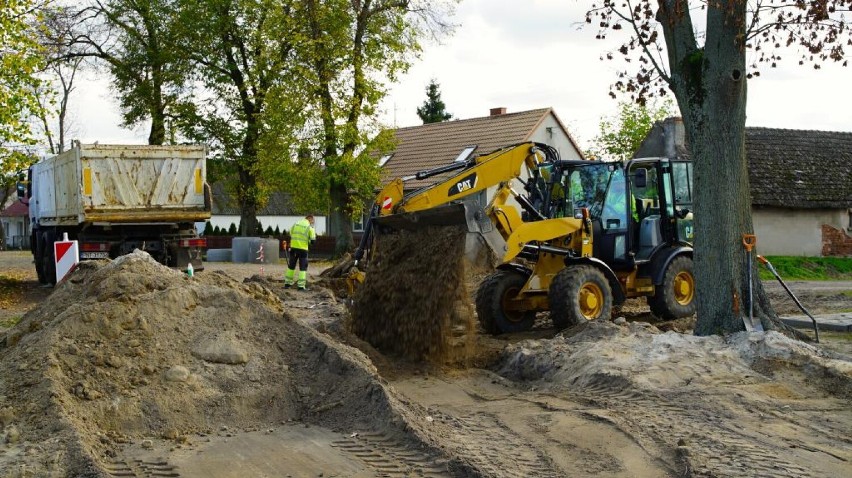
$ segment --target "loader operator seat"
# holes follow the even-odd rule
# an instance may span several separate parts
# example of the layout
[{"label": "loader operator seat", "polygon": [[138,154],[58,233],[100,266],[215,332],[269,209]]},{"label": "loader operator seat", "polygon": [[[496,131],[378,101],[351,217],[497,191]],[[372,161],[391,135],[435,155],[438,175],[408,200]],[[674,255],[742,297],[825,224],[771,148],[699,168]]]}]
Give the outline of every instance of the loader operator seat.
[{"label": "loader operator seat", "polygon": [[639,249],[637,255],[637,260],[648,260],[656,248],[663,242],[660,226],[661,218],[657,213],[643,218],[640,224],[639,235]]}]

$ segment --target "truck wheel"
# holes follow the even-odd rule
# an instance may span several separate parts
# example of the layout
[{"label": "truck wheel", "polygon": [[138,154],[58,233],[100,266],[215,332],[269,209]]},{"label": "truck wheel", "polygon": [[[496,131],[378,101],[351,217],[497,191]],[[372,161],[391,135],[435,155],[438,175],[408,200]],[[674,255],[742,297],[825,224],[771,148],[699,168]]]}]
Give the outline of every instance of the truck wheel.
[{"label": "truck wheel", "polygon": [[693,271],[693,261],[687,256],[681,255],[672,260],[666,270],[662,284],[656,287],[654,295],[647,298],[651,311],[654,315],[665,320],[672,320],[692,316],[695,312],[695,283]]},{"label": "truck wheel", "polygon": [[37,274],[38,280],[40,284],[46,284],[47,282],[44,271],[44,262],[43,258],[44,252],[44,248],[41,240],[41,236],[34,236],[32,240],[33,240],[34,260],[35,269]]},{"label": "truck wheel", "polygon": [[45,282],[52,285],[56,285],[56,271],[54,255],[54,235],[50,232],[45,232],[43,236],[42,247],[42,261],[43,266],[42,266]]},{"label": "truck wheel", "polygon": [[493,335],[501,333],[526,331],[532,328],[535,318],[535,312],[514,310],[510,307],[508,301],[517,296],[527,281],[527,276],[519,272],[510,270],[498,270],[485,278],[481,283],[476,293],[476,309],[479,321],[486,332]]},{"label": "truck wheel", "polygon": [[592,266],[586,265],[567,267],[556,275],[549,289],[550,313],[551,319],[555,327],[562,328],[579,324],[588,320],[602,319],[609,319],[612,311],[613,298],[609,283],[601,271]]}]

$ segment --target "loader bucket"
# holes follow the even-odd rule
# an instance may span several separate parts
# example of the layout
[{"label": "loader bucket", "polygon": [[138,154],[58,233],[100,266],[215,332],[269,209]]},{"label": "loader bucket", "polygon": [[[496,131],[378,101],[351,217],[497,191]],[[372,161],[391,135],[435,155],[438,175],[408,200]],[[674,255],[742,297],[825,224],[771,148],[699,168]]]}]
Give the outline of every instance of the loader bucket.
[{"label": "loader bucket", "polygon": [[[501,257],[505,249],[505,242],[493,225],[490,219],[478,204],[465,202],[461,202],[417,211],[375,217],[374,219],[379,234],[391,232],[395,230],[407,230],[412,231],[432,227],[459,227],[466,228],[468,234],[465,243],[465,256],[470,264],[483,264],[483,260],[494,261],[496,257]],[[490,255],[488,249],[492,251]]]}]

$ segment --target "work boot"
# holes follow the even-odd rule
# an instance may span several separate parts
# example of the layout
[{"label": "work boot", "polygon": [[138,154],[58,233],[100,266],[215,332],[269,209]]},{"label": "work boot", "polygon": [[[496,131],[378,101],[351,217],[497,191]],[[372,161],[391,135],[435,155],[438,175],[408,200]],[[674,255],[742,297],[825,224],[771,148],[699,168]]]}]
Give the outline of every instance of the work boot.
[{"label": "work boot", "polygon": [[298,291],[308,291],[310,290],[306,287],[302,286],[297,288]]}]

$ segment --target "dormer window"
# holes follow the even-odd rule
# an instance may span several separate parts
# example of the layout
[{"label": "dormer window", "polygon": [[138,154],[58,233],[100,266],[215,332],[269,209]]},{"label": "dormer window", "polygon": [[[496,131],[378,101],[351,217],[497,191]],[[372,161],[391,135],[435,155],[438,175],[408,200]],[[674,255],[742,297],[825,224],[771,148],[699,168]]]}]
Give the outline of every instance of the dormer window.
[{"label": "dormer window", "polygon": [[454,161],[455,162],[465,162],[470,156],[477,147],[477,145],[473,145],[465,148],[462,151],[457,157]]}]

